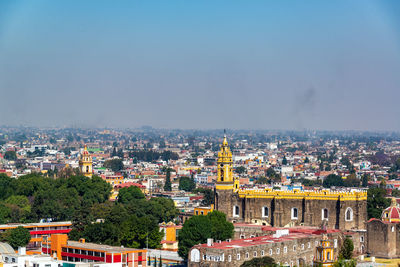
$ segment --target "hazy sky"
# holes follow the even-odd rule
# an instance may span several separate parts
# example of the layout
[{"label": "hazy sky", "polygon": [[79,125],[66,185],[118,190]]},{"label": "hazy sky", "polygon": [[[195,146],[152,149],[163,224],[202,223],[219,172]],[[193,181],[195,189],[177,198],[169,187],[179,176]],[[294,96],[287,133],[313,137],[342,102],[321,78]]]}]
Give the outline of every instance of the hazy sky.
[{"label": "hazy sky", "polygon": [[400,0],[352,1],[252,1],[193,0],[131,1],[70,1],[38,0],[32,1],[0,0],[0,125],[119,127],[138,127],[145,125],[161,128],[246,128],[259,129],[400,130]]}]

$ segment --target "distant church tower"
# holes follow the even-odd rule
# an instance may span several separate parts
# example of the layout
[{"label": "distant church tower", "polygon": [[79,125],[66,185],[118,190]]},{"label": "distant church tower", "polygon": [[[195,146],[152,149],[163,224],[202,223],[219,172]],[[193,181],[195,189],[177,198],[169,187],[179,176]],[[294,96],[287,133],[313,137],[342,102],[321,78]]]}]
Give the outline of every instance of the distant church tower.
[{"label": "distant church tower", "polygon": [[223,185],[224,184],[229,184],[233,183],[233,171],[232,167],[233,163],[232,158],[232,154],[228,145],[226,135],[224,135],[223,143],[222,144],[219,153],[218,151],[217,168],[218,172],[217,177],[217,184]]},{"label": "distant church tower", "polygon": [[79,167],[82,174],[87,177],[92,177],[93,169],[93,167],[92,158],[87,149],[87,147],[85,144],[84,150],[80,157],[79,163]]},{"label": "distant church tower", "polygon": [[233,213],[237,210],[231,210],[232,206],[232,197],[234,189],[238,189],[239,185],[239,181],[233,177],[233,165],[232,154],[228,145],[226,134],[224,134],[224,138],[219,153],[218,151],[217,168],[217,180],[215,190],[215,201],[216,209],[225,213],[229,219],[231,218]]}]

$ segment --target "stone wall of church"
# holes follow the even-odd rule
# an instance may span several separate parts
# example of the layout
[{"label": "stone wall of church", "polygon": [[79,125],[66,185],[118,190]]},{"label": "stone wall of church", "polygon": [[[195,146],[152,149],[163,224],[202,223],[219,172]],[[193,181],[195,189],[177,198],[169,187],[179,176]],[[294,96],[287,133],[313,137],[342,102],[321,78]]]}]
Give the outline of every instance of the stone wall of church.
[{"label": "stone wall of church", "polygon": [[[201,266],[216,267],[220,266],[231,267],[239,266],[246,261],[256,258],[267,256],[272,257],[275,261],[277,263],[290,266],[311,266],[316,252],[316,247],[319,246],[322,236],[310,236],[309,237],[289,239],[278,242],[260,242],[260,244],[251,246],[239,246],[226,249],[220,249],[204,246],[200,247],[196,246],[190,250],[198,249],[200,256],[200,260],[196,262],[191,259],[191,252],[189,252],[189,262],[188,266],[197,267]],[[341,233],[334,233],[329,236],[330,241],[337,244],[334,251],[334,258],[337,259],[342,237]]]},{"label": "stone wall of church", "polygon": [[368,237],[367,246],[367,253],[369,253],[373,256],[380,257],[389,258],[400,257],[397,247],[399,236],[399,232],[400,228],[398,224],[392,223],[385,223],[377,219],[367,222],[367,239]]},{"label": "stone wall of church", "polygon": [[[294,226],[299,225],[319,227],[324,224],[327,228],[342,229],[366,229],[366,201],[349,201],[312,199],[302,198],[295,199],[281,198],[241,198],[231,190],[217,190],[217,210],[224,212],[230,221],[235,222],[241,222],[275,226],[275,227]],[[239,207],[239,212],[237,215],[233,214],[234,206]],[[347,211],[349,213],[346,218]]]}]

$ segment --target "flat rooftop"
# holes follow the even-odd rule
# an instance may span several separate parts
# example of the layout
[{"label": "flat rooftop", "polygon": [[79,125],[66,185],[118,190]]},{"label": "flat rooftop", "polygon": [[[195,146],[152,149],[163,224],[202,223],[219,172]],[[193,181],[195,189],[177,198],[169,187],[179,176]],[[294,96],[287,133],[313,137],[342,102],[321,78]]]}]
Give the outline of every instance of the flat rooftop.
[{"label": "flat rooftop", "polygon": [[34,223],[16,223],[4,224],[0,225],[1,230],[2,229],[7,228],[15,228],[21,226],[27,228],[36,227],[53,226],[72,225],[72,222],[70,221],[65,221],[63,222],[52,222]]},{"label": "flat rooftop", "polygon": [[100,244],[90,243],[82,243],[78,241],[68,241],[67,244],[68,247],[71,247],[79,249],[92,250],[105,252],[110,253],[119,253],[144,250],[146,249],[125,248],[125,247],[112,246]]},{"label": "flat rooftop", "polygon": [[[315,229],[307,229],[289,228],[285,228],[289,230],[289,234],[278,237],[274,237],[273,235],[262,236],[244,239],[238,239],[230,241],[224,241],[220,243],[213,242],[213,245],[209,246],[206,244],[202,244],[198,246],[218,249],[228,249],[255,246],[270,243],[275,243],[303,238],[306,238],[312,236],[318,236],[324,234],[335,233],[340,232],[340,230],[334,229],[327,230]],[[279,229],[285,229],[284,227]]]}]

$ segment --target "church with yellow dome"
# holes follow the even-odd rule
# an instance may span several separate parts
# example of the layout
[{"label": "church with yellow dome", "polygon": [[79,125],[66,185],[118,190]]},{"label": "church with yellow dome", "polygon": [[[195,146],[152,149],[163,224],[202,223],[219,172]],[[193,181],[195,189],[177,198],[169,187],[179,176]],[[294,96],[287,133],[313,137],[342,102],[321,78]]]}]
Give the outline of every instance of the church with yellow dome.
[{"label": "church with yellow dome", "polygon": [[80,156],[79,163],[79,167],[80,171],[84,176],[88,177],[92,177],[93,173],[93,162],[92,157],[88,151],[87,148],[86,144],[82,153]]},{"label": "church with yellow dome", "polygon": [[241,186],[237,177],[234,177],[233,170],[233,166],[232,153],[229,147],[226,135],[224,135],[222,144],[218,153],[217,166],[217,179],[215,187],[215,209],[224,212],[227,216],[228,220],[232,222],[240,222],[279,227],[310,226],[320,227],[322,224],[329,228],[345,230],[346,229],[365,229],[367,218],[367,194],[366,190],[359,190],[355,189],[350,191],[325,189],[319,190],[302,190],[298,189],[288,190],[275,190],[270,187],[262,188],[245,186]]}]

